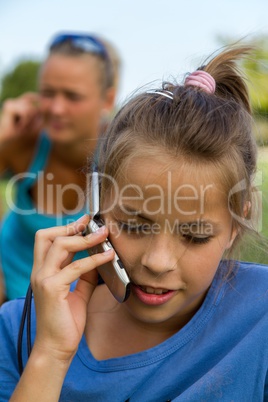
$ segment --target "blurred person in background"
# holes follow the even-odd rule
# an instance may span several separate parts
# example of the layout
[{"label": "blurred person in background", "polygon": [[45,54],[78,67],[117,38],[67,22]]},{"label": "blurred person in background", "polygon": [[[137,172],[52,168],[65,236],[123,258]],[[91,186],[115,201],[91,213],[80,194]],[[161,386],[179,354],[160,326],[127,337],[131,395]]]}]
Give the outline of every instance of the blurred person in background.
[{"label": "blurred person in background", "polygon": [[114,108],[120,68],[120,58],[117,51],[110,42],[96,35],[75,33],[60,33],[54,37],[49,47],[48,55],[41,67],[38,79],[38,93],[26,93],[15,99],[7,99],[3,105],[0,122],[0,173],[8,173],[12,175],[8,185],[16,190],[15,200],[9,202],[10,210],[1,223],[0,252],[3,281],[0,274],[0,302],[24,296],[28,287],[33,261],[33,249],[35,233],[38,229],[65,224],[74,220],[86,209],[85,202],[81,202],[81,197],[84,193],[86,182],[83,169],[87,162],[87,157],[94,154],[97,137],[107,123],[110,115]]}]

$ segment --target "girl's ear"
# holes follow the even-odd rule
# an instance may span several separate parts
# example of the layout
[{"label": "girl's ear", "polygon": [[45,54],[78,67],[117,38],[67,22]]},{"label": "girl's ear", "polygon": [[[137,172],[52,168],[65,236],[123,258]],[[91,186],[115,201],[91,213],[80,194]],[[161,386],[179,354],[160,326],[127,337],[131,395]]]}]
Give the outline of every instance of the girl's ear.
[{"label": "girl's ear", "polygon": [[235,240],[238,234],[239,230],[239,228],[235,228],[233,227],[230,238],[228,244],[227,242],[226,250],[230,249],[232,247],[233,243]]},{"label": "girl's ear", "polygon": [[[239,227],[233,227],[232,230],[230,239],[227,245],[226,249],[230,249],[240,230]],[[246,201],[243,210],[243,216],[244,220],[249,214],[251,209],[251,203],[250,201]]]},{"label": "girl's ear", "polygon": [[249,215],[251,208],[251,203],[250,201],[246,201],[244,206],[243,211],[244,218],[245,218]]}]

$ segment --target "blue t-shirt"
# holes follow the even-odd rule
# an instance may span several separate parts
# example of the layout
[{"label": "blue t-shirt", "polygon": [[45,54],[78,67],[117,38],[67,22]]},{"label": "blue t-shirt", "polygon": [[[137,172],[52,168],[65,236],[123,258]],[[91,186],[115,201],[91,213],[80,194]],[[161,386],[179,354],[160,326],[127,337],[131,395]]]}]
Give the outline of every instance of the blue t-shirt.
[{"label": "blue t-shirt", "polygon": [[[72,222],[81,216],[86,212],[84,208],[77,212],[71,215],[64,215],[60,216],[54,215],[47,215],[40,213],[33,203],[30,193],[32,187],[43,173],[49,157],[51,149],[51,143],[46,133],[41,133],[34,157],[27,172],[19,180],[19,177],[15,178],[14,185],[16,188],[16,196],[10,211],[4,219],[1,226],[0,237],[0,267],[3,271],[7,299],[9,300],[23,296],[25,296],[29,285],[31,272],[33,263],[33,254],[35,234],[37,230],[65,224]],[[87,256],[86,252],[76,253],[76,259]],[[37,190],[42,191],[42,188]]]},{"label": "blue t-shirt", "polygon": [[[221,263],[203,304],[190,321],[177,333],[157,346],[142,352],[122,357],[98,361],[92,355],[83,336],[64,382],[60,398],[60,402],[78,402],[82,401],[107,402],[164,402],[168,401],[189,402],[259,402],[268,401],[268,380],[267,376],[268,362],[268,266],[245,263],[238,263],[233,275],[225,280],[225,264]],[[18,299],[4,304],[0,310],[0,340],[1,344],[0,363],[0,402],[8,401],[19,379],[16,350],[19,324],[24,300]],[[35,321],[33,312],[32,338],[35,336]],[[24,364],[26,361],[26,343],[24,343]]]}]

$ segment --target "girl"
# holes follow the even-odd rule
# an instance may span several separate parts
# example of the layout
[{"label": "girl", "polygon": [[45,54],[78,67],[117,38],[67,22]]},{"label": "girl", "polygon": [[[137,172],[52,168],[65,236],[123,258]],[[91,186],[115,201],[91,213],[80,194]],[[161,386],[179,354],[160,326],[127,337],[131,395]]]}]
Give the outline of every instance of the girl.
[{"label": "girl", "polygon": [[[16,342],[23,301],[19,300],[3,304],[1,315],[0,400],[13,402],[94,401],[139,402],[194,401],[268,401],[267,367],[268,363],[267,331],[268,327],[268,266],[235,261],[229,257],[235,246],[245,233],[254,230],[252,217],[255,211],[252,180],[256,169],[256,146],[252,133],[249,101],[246,87],[235,62],[250,51],[246,47],[225,50],[195,72],[187,76],[183,85],[164,84],[162,89],[141,93],[128,102],[116,116],[107,134],[101,138],[98,165],[101,189],[100,197],[99,230],[85,236],[81,235],[90,218],[86,215],[70,225],[38,231],[36,237],[32,278],[35,306],[32,318],[33,349],[27,362],[25,339],[23,340],[25,368],[20,380],[16,355]],[[114,250],[94,254],[71,263],[74,252],[96,248],[108,235],[130,279],[130,293],[125,302],[119,303],[112,295],[105,284],[97,286],[97,268],[114,259]],[[70,293],[70,284],[78,279],[76,290]]]},{"label": "girl", "polygon": [[[114,106],[117,85],[119,60],[116,52],[109,43],[95,36],[77,33],[66,33],[55,35],[49,48],[49,53],[41,68],[39,76],[39,94],[28,93],[17,99],[6,101],[3,107],[0,123],[0,173],[8,169],[11,173],[10,188],[16,187],[18,195],[14,203],[9,200],[10,212],[2,224],[1,231],[0,253],[6,291],[6,298],[11,299],[26,295],[33,261],[34,234],[38,229],[65,224],[76,219],[84,209],[83,196],[85,189],[85,180],[81,170],[85,165],[87,158],[94,150],[98,134]],[[20,242],[13,243],[14,232],[20,238]]]}]

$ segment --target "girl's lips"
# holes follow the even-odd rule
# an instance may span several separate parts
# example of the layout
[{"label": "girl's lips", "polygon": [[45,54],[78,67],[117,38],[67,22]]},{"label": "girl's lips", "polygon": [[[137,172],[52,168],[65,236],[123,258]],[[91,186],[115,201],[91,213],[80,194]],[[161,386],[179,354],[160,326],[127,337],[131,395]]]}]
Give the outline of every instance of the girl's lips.
[{"label": "girl's lips", "polygon": [[177,291],[171,290],[165,291],[165,292],[161,294],[153,293],[149,293],[145,292],[142,288],[136,285],[132,284],[132,290],[134,294],[139,300],[145,304],[150,305],[160,305],[165,303],[171,299],[176,292]]}]

